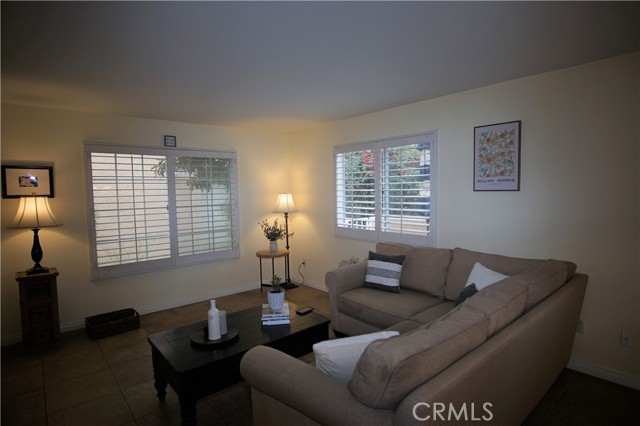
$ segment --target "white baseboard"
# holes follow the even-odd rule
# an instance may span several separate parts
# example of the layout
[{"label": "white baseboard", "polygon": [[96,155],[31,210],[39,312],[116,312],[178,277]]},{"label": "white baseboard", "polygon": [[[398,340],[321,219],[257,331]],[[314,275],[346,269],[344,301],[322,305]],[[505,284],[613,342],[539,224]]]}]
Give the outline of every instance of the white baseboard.
[{"label": "white baseboard", "polygon": [[[165,310],[187,305],[217,298],[230,295],[252,290],[259,288],[259,283],[252,283],[226,289],[218,290],[206,294],[155,305],[150,305],[139,307],[134,307],[139,314],[142,315]],[[85,328],[84,319],[66,323],[60,325],[60,332],[63,333]],[[22,341],[22,334],[16,334],[2,337],[1,346],[5,346],[18,343]]]},{"label": "white baseboard", "polygon": [[571,359],[568,364],[567,367],[574,370],[618,384],[638,390],[640,390],[640,377],[638,377],[614,371],[587,363]]},{"label": "white baseboard", "polygon": [[328,292],[328,289],[325,283],[318,283],[311,281],[305,279],[304,281],[302,277],[292,277],[292,281],[297,284],[307,286],[321,291]]},{"label": "white baseboard", "polygon": [[253,283],[240,286],[214,291],[207,294],[193,297],[156,305],[151,305],[135,308],[141,316],[142,315],[165,310],[183,306],[204,301],[252,290],[259,289],[259,283]]}]

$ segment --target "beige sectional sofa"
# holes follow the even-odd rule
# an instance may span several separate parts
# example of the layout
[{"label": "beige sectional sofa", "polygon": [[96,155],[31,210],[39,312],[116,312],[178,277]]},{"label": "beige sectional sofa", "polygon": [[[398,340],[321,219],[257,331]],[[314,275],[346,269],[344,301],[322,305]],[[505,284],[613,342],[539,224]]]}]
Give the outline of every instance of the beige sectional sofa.
[{"label": "beige sectional sofa", "polygon": [[[398,244],[378,243],[376,253],[405,256],[400,277],[400,294],[363,287],[367,270],[367,260],[326,273],[326,282],[330,293],[332,326],[338,334],[357,335],[384,330],[397,330],[401,335],[369,344],[358,361],[350,381],[345,384],[294,358],[266,347],[257,347],[248,352],[242,360],[241,372],[251,386],[255,424],[394,425],[417,424],[482,424],[516,425],[522,422],[544,394],[568,362],[588,277],[575,272],[575,265],[569,262],[507,257],[459,249],[418,248]],[[508,277],[485,288],[456,306],[454,302],[464,287],[476,262]]]}]

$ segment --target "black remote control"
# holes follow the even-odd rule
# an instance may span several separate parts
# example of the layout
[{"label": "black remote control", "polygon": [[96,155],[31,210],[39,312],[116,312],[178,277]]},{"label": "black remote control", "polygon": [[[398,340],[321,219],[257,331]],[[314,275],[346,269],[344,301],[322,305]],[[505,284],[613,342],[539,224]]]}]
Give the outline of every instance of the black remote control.
[{"label": "black remote control", "polygon": [[313,311],[314,308],[310,306],[306,306],[302,308],[296,310],[296,313],[301,316],[305,315]]}]

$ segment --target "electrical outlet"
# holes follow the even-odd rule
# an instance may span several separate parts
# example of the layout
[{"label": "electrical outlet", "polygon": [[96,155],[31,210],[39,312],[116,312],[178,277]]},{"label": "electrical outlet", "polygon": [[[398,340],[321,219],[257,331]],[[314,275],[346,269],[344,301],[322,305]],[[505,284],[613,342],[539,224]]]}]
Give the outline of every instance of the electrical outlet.
[{"label": "electrical outlet", "polygon": [[620,335],[620,344],[624,346],[632,347],[633,345],[634,332],[627,330],[621,330]]},{"label": "electrical outlet", "polygon": [[578,334],[584,334],[584,320],[580,318],[578,321],[576,332]]}]

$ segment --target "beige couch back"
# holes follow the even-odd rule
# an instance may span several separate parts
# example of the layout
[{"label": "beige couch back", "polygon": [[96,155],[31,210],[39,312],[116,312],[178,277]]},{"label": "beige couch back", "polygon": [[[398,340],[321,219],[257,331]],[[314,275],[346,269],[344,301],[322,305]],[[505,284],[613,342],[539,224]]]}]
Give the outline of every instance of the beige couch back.
[{"label": "beige couch back", "polygon": [[376,252],[389,255],[406,255],[400,279],[400,287],[427,293],[433,296],[446,299],[452,301],[456,299],[465,285],[473,266],[477,262],[490,269],[509,276],[519,274],[534,266],[542,264],[545,260],[512,257],[485,253],[459,248],[452,249],[440,248],[414,247],[406,244],[381,242],[376,244]]},{"label": "beige couch back", "polygon": [[375,252],[388,255],[405,255],[405,261],[403,265],[400,281],[401,288],[409,289],[421,292],[425,292],[435,297],[444,298],[444,295],[447,273],[451,260],[452,251],[449,249],[421,247],[413,247],[408,245],[392,243],[377,243]]}]

